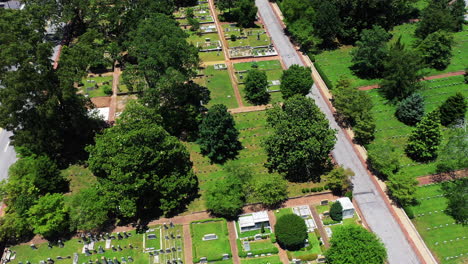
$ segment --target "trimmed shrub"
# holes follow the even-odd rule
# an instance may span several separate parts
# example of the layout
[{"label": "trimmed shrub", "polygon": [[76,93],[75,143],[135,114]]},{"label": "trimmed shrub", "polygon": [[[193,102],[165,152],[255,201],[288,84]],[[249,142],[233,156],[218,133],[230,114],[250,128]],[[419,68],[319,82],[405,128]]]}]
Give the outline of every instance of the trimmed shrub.
[{"label": "trimmed shrub", "polygon": [[307,239],[307,227],[304,220],[301,217],[294,214],[287,214],[280,217],[275,225],[276,237],[281,247],[288,250],[297,250],[303,247],[306,239]]},{"label": "trimmed shrub", "polygon": [[455,124],[463,119],[467,110],[467,103],[465,97],[460,93],[456,93],[455,95],[450,97],[441,105],[439,109],[440,115],[440,120],[442,125],[447,126]]},{"label": "trimmed shrub", "polygon": [[317,71],[320,75],[323,80],[329,89],[331,90],[333,89],[333,85],[331,81],[329,80],[327,76],[323,71],[320,65],[316,62],[314,62],[314,65]]},{"label": "trimmed shrub", "polygon": [[411,207],[406,206],[406,207],[403,208],[405,212],[410,219],[413,219],[415,217],[414,214],[414,213]]},{"label": "trimmed shrub", "polygon": [[352,202],[353,196],[353,195],[352,191],[348,191],[345,193],[345,197],[348,197]]},{"label": "trimmed shrub", "polygon": [[341,221],[342,219],[342,210],[343,210],[342,206],[340,202],[336,202],[331,205],[330,213],[330,217],[335,221]]},{"label": "trimmed shrub", "polygon": [[336,221],[332,219],[326,219],[322,221],[324,225],[331,225],[340,223],[342,221]]},{"label": "trimmed shrub", "polygon": [[104,94],[108,95],[112,95],[113,93],[112,88],[108,85],[103,85],[102,87]]},{"label": "trimmed shrub", "polygon": [[307,254],[299,256],[298,258],[302,260],[303,261],[313,261],[317,259],[318,255],[316,254],[311,253],[313,254]]},{"label": "trimmed shrub", "polygon": [[277,242],[276,239],[276,235],[274,233],[270,233],[270,240],[272,243],[276,243]]},{"label": "trimmed shrub", "polygon": [[395,115],[397,119],[407,125],[413,126],[421,120],[424,115],[424,99],[419,93],[414,93],[398,103],[397,109]]}]

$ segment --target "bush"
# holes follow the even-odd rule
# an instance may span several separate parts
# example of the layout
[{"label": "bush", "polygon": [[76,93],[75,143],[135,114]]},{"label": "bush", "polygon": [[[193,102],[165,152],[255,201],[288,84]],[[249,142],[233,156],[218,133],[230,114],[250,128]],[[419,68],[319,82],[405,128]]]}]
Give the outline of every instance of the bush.
[{"label": "bush", "polygon": [[316,254],[304,254],[306,255],[302,255],[297,258],[301,259],[303,261],[313,261],[317,259],[318,255]]},{"label": "bush", "polygon": [[307,227],[304,220],[301,217],[294,214],[288,214],[280,217],[275,225],[276,237],[281,247],[290,250],[297,250],[303,247],[306,239],[307,239]]},{"label": "bush", "polygon": [[234,41],[238,40],[237,39],[236,35],[232,34],[230,37],[230,40],[234,42]]},{"label": "bush", "polygon": [[336,202],[331,205],[330,213],[330,217],[334,220],[337,221],[341,221],[342,219],[342,210],[343,210],[342,206],[340,202]]},{"label": "bush", "polygon": [[325,219],[322,221],[324,225],[331,225],[340,223],[342,221],[336,221],[332,219]]},{"label": "bush", "polygon": [[104,94],[109,95],[109,96],[113,94],[112,88],[108,85],[103,85],[102,87]]},{"label": "bush", "polygon": [[270,236],[270,240],[272,243],[276,243],[277,242],[276,239],[276,235],[273,233],[271,233]]},{"label": "bush", "polygon": [[396,149],[393,145],[386,143],[382,144],[372,144],[369,149],[368,153],[368,157],[367,161],[371,170],[373,171],[376,176],[383,180],[387,180],[390,176],[399,171],[400,165],[399,158],[400,160],[400,154],[396,152]]},{"label": "bush", "polygon": [[464,96],[460,93],[456,93],[455,95],[450,97],[441,105],[439,109],[440,115],[440,120],[442,125],[447,126],[456,124],[464,119],[467,108],[467,103]]},{"label": "bush", "polygon": [[397,119],[407,125],[413,126],[421,120],[424,115],[424,99],[419,93],[414,93],[398,103],[397,109],[395,115]]},{"label": "bush", "polygon": [[331,81],[329,80],[327,76],[323,71],[320,65],[316,62],[314,62],[314,65],[317,71],[320,75],[323,80],[329,89],[331,90],[333,89],[333,85]]},{"label": "bush", "polygon": [[405,206],[407,207],[403,207],[404,210],[407,215],[410,219],[413,219],[415,216],[413,211],[411,207]]},{"label": "bush", "polygon": [[352,202],[353,196],[353,195],[352,191],[348,191],[345,193],[345,197],[348,197]]}]

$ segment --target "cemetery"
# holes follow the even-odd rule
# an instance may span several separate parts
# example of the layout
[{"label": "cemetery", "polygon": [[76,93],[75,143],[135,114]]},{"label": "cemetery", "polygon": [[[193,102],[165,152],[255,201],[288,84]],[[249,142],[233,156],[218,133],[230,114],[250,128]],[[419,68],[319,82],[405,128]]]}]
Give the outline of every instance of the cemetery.
[{"label": "cemetery", "polygon": [[441,184],[430,184],[418,187],[416,194],[419,204],[411,207],[414,214],[412,221],[421,236],[424,240],[427,246],[440,263],[445,264],[465,263],[468,259],[468,227],[460,224],[456,224],[454,219],[444,212],[447,205],[447,199],[445,198],[441,189]]},{"label": "cemetery", "polygon": [[255,47],[259,47],[270,46],[271,42],[270,38],[264,29],[260,28],[247,28],[245,29],[237,27],[235,24],[226,24],[222,26],[224,31],[224,37],[228,40],[228,44],[229,48],[239,47],[246,46]]},{"label": "cemetery", "polygon": [[[388,103],[388,99],[387,101],[377,89],[369,91],[373,104],[372,112],[376,121],[376,126],[375,139],[372,145],[376,145],[388,143],[395,147],[397,153],[400,158],[400,171],[405,174],[417,177],[436,173],[436,161],[425,163],[419,163],[414,161],[407,157],[404,151],[408,138],[414,128],[399,121],[395,116],[396,106]],[[437,79],[423,82],[425,87],[419,93],[425,98],[425,112],[427,113],[432,111],[438,107],[449,97],[454,95],[458,92],[462,93],[465,97],[468,96],[468,90],[463,80],[463,76],[454,76],[452,77]],[[448,130],[444,128],[442,131],[442,141],[447,138]]]},{"label": "cemetery", "polygon": [[212,16],[210,13],[210,9],[208,3],[199,3],[199,4],[193,7],[184,8],[184,7],[178,9],[174,14],[175,17],[181,26],[188,25],[188,22],[186,14],[188,8],[192,8],[194,17],[200,24],[213,23],[214,21]]},{"label": "cemetery", "polygon": [[263,240],[260,236],[260,240],[254,240],[238,239],[237,244],[239,255],[239,257],[244,258],[257,258],[261,257],[270,256],[279,252],[278,248],[274,245],[269,238]]},{"label": "cemetery", "polygon": [[228,236],[228,232],[226,220],[220,218],[218,219],[210,219],[199,221],[191,222],[190,226],[192,241],[192,249],[193,261],[194,263],[203,262],[210,262],[226,260],[230,259],[232,256]]},{"label": "cemetery", "polygon": [[[348,197],[338,198],[336,202],[330,202],[326,204],[322,203],[321,205],[314,206],[321,220],[328,237],[332,237],[333,231],[337,226],[344,225],[359,225],[361,221]],[[333,204],[338,202],[342,205],[342,209],[343,219],[340,221],[336,221],[331,218],[330,213],[331,208]]]},{"label": "cemetery", "polygon": [[272,255],[274,256],[270,256],[255,258],[251,258],[241,259],[241,264],[280,264],[282,263],[278,256]]},{"label": "cemetery", "polygon": [[204,34],[200,34],[190,31],[186,31],[189,35],[188,39],[187,37],[188,42],[192,44],[200,49],[199,56],[202,62],[217,61],[224,61],[225,58],[222,49],[222,44],[217,33],[216,32],[212,32]]},{"label": "cemetery", "polygon": [[205,86],[209,89],[211,93],[210,95],[211,99],[209,103],[208,102],[208,107],[215,104],[225,104],[229,108],[237,108],[238,106],[234,93],[229,73],[226,68],[215,69],[213,65],[210,65],[205,68],[201,70],[201,76],[195,79],[194,81],[201,85]]},{"label": "cemetery", "polygon": [[112,73],[109,73],[104,76],[101,74],[88,74],[88,76],[82,79],[81,83],[78,84],[78,87],[85,96],[92,97],[108,96],[112,95],[112,84],[113,80]]}]

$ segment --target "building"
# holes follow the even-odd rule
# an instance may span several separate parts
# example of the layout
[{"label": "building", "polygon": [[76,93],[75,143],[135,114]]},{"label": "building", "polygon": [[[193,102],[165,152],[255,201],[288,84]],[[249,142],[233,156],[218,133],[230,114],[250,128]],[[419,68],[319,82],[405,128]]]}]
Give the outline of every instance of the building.
[{"label": "building", "polygon": [[249,214],[242,215],[240,216],[238,221],[240,229],[240,232],[244,232],[248,231],[257,230],[261,229],[262,223],[265,229],[266,228],[270,228],[269,218],[268,215],[267,211],[259,211],[261,212],[256,212]]},{"label": "building", "polygon": [[343,219],[350,218],[354,217],[355,209],[352,203],[348,197],[338,198],[337,200],[341,205],[343,209],[342,210]]}]

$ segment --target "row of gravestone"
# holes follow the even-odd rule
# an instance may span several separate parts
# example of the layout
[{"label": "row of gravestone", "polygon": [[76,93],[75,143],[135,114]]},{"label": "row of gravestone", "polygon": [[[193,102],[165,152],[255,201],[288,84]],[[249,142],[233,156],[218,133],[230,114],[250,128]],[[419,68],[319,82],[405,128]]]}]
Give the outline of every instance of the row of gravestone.
[{"label": "row of gravestone", "polygon": [[89,260],[88,262],[84,262],[81,264],[122,264],[120,263],[124,264],[128,262],[133,262],[134,260],[132,256],[128,256],[127,258],[123,257],[121,257],[120,262],[115,256],[113,259],[102,257],[101,256],[101,260],[97,259],[95,261]]},{"label": "row of gravestone", "polygon": [[448,223],[444,225],[444,224],[436,226],[426,228],[426,230],[440,229],[441,228],[448,227],[452,225],[456,225],[456,223],[454,222],[450,224],[448,224]]},{"label": "row of gravestone", "polygon": [[442,213],[445,211],[443,210],[439,210],[441,211],[434,210],[436,211],[432,211],[424,213],[417,214],[416,217],[422,217],[420,216],[430,215],[438,213]]},{"label": "row of gravestone", "polygon": [[444,244],[451,242],[456,242],[461,241],[466,239],[466,237],[457,237],[457,238],[449,240],[450,241],[436,242],[435,241],[435,245],[438,245],[443,243]]},{"label": "row of gravestone", "polygon": [[77,242],[88,244],[88,243],[101,241],[108,240],[113,240],[117,239],[119,240],[126,239],[130,237],[131,237],[131,233],[128,233],[124,231],[125,232],[119,233],[121,232],[117,232],[116,235],[107,233],[103,234],[104,233],[97,234],[93,234],[89,233],[85,235],[86,234],[81,234],[81,238],[82,239]]},{"label": "row of gravestone", "polygon": [[[465,256],[464,255],[462,252],[460,255],[450,256],[445,258],[445,260],[446,260],[457,258]],[[466,256],[468,256],[468,253],[465,253]]]},{"label": "row of gravestone", "polygon": [[[200,259],[200,263],[208,263],[208,259],[205,257],[201,257]],[[229,260],[229,254],[223,254],[222,260]]]},{"label": "row of gravestone", "polygon": [[446,196],[445,194],[438,194],[440,195],[430,196],[429,196],[417,199],[418,200],[428,200],[436,198],[440,198]]},{"label": "row of gravestone", "polygon": [[163,249],[155,250],[147,252],[152,256],[154,256],[166,254],[170,254],[176,252],[182,252],[182,248],[179,246],[178,245],[177,250],[175,247]]},{"label": "row of gravestone", "polygon": [[[98,250],[90,250],[86,247],[85,246],[84,252],[86,256],[90,256],[93,254],[101,254],[105,253],[105,250],[101,247],[103,246],[99,246]],[[113,244],[111,247],[112,251],[117,252],[117,251],[121,251],[123,250],[121,246],[119,245],[118,244],[116,248]],[[130,249],[134,249],[133,245],[131,244],[129,244],[128,248]],[[127,249],[127,246],[124,246],[124,249]]]}]

